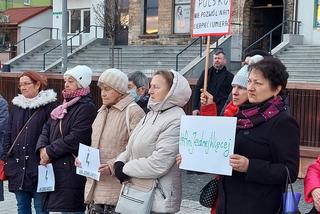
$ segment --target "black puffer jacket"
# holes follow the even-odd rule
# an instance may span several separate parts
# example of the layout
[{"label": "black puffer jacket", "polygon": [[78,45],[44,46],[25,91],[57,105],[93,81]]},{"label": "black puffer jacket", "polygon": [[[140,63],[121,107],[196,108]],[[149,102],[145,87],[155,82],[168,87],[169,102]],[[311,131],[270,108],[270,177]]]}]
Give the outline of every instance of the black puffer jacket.
[{"label": "black puffer jacket", "polygon": [[87,145],[91,145],[91,136],[92,130],[91,126],[96,116],[96,109],[93,103],[91,96],[86,96],[81,98],[78,102],[68,108],[67,113],[61,121],[62,135],[59,126],[60,120],[54,120],[50,118],[44,127],[38,141],[36,149],[38,153],[41,148],[45,147],[48,155],[53,165],[55,177],[55,191],[46,193],[43,193],[43,209],[47,211],[64,212],[76,212],[85,211],[84,196],[84,190],[86,178],[76,174],[76,168],[74,165],[74,158],[78,153],[79,143]]},{"label": "black puffer jacket", "polygon": [[[50,113],[55,105],[56,93],[52,90],[47,90],[39,93],[39,94],[31,103],[21,95],[19,95],[13,99],[13,106],[10,114],[8,128],[4,146],[3,159],[6,159],[5,172],[8,178],[9,184],[9,191],[13,192],[20,190],[31,192],[36,191],[38,174],[37,172],[40,159],[35,153],[36,144],[43,127],[43,124],[48,120]],[[22,131],[15,144],[9,156],[7,158],[6,155],[18,134],[25,124],[34,113],[35,113],[27,125]]]}]

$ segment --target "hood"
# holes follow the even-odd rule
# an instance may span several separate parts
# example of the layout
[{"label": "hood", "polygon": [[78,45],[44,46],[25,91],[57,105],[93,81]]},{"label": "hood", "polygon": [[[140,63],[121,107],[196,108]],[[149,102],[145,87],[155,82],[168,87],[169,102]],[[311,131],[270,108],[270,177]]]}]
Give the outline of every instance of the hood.
[{"label": "hood", "polygon": [[25,97],[21,94],[18,94],[12,101],[13,105],[15,105],[21,108],[25,109],[29,108],[30,109],[35,109],[41,106],[44,106],[48,104],[49,103],[55,102],[57,99],[57,94],[52,89],[48,89],[46,90],[40,91],[36,97],[30,99]]},{"label": "hood", "polygon": [[174,106],[177,106],[182,107],[187,104],[191,96],[192,91],[191,90],[190,86],[186,78],[184,77],[179,73],[173,70],[169,71],[173,73],[174,77],[172,86],[169,91],[166,97],[162,102],[158,103],[153,102],[150,98],[148,104],[148,108],[154,111],[158,111],[165,110]]}]

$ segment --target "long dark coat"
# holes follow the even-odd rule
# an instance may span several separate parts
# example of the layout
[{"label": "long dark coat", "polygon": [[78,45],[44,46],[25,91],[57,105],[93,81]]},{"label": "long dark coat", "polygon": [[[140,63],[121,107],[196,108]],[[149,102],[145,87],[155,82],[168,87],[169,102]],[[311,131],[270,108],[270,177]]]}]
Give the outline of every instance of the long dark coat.
[{"label": "long dark coat", "polygon": [[[38,105],[34,105],[33,107],[25,107],[23,101],[18,97],[14,98],[20,101],[13,105],[10,114],[4,147],[3,159],[6,159],[5,172],[8,178],[9,185],[8,185],[10,193],[20,190],[28,192],[34,192],[36,191],[38,176],[39,155],[35,154],[35,150],[38,138],[42,130],[44,124],[48,119],[51,111],[55,105],[56,93],[52,91],[53,92],[44,92],[45,96],[41,97],[42,101],[36,100],[32,103],[38,102]],[[23,129],[14,146],[9,156],[6,155],[21,129],[33,114],[34,112],[35,114],[24,129]]]},{"label": "long dark coat", "polygon": [[45,147],[54,169],[55,179],[55,191],[46,193],[43,193],[43,209],[47,211],[64,212],[76,212],[85,211],[84,196],[84,190],[86,179],[85,177],[76,174],[76,168],[74,165],[75,158],[74,157],[78,155],[79,142],[86,145],[91,145],[91,136],[92,130],[91,126],[96,116],[96,109],[91,97],[92,96],[86,96],[81,98],[78,102],[68,108],[67,113],[61,121],[61,132],[59,126],[60,120],[54,120],[50,118],[46,125],[44,127],[38,141],[36,149],[38,153],[41,148]]},{"label": "long dark coat", "polygon": [[283,111],[276,116],[268,121],[253,128],[237,130],[235,142],[235,148],[234,153],[245,156],[249,159],[249,167],[247,173],[233,172],[232,176],[222,176],[222,181],[220,184],[218,206],[217,213],[222,214],[246,213],[247,214],[274,214],[282,209],[282,193],[283,193],[287,175],[285,165],[289,170],[292,183],[296,180],[298,174],[299,164],[299,128],[294,118],[286,111]]}]

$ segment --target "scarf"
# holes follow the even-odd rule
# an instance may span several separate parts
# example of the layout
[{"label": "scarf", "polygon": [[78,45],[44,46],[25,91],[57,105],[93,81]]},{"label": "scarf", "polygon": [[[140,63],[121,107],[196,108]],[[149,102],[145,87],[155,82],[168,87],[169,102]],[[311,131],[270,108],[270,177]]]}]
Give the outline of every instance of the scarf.
[{"label": "scarf", "polygon": [[285,104],[282,97],[281,96],[277,96],[271,98],[264,102],[260,104],[252,106],[249,106],[249,107],[239,111],[236,116],[238,118],[237,123],[237,128],[242,129],[249,129],[269,120],[277,115],[282,111],[285,110]]},{"label": "scarf", "polygon": [[232,117],[236,115],[238,113],[239,109],[239,107],[235,105],[234,104],[232,100],[226,107],[223,115],[228,117]]},{"label": "scarf", "polygon": [[[53,110],[50,115],[53,120],[62,119],[67,112],[67,108],[73,105],[78,102],[81,98],[81,97],[85,96],[90,93],[90,88],[89,87],[78,89],[75,91],[68,92],[64,90],[62,92],[64,99],[63,103],[54,109]],[[67,101],[68,100],[70,101]]]}]

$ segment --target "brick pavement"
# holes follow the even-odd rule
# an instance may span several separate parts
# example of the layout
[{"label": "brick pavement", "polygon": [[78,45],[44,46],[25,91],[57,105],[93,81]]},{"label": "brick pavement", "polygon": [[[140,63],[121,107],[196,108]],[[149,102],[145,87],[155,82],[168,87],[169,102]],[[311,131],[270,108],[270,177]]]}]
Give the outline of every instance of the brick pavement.
[{"label": "brick pavement", "polygon": [[[210,175],[196,175],[198,174],[186,175],[184,172],[183,185],[183,199],[181,207],[181,211],[176,214],[210,214],[209,209],[202,206],[197,202],[197,200],[199,193],[199,189],[201,189],[203,183],[210,179]],[[16,203],[15,199],[14,194],[8,192],[7,187],[6,181],[4,185],[5,187],[5,201],[0,203],[0,214],[13,214],[17,213],[16,210]],[[311,209],[311,205],[305,203],[302,197],[299,206],[301,213],[305,213]],[[294,190],[303,193],[303,180],[297,180],[294,185]],[[190,194],[191,191],[195,194]],[[190,185],[193,181],[194,183]],[[50,213],[53,214],[55,213]]]},{"label": "brick pavement", "polygon": [[[202,206],[196,201],[185,199],[182,201],[181,210],[178,214],[210,214],[209,209],[206,208]],[[6,181],[4,185],[5,187],[5,201],[1,202],[0,203],[0,214],[13,214],[17,213],[16,209],[16,201],[13,193],[8,192],[7,187],[7,183]],[[51,214],[54,214],[52,211]],[[32,212],[35,213],[35,211]]]}]

